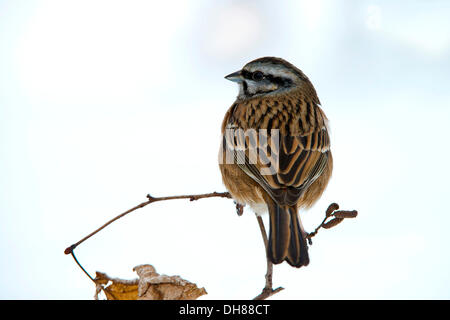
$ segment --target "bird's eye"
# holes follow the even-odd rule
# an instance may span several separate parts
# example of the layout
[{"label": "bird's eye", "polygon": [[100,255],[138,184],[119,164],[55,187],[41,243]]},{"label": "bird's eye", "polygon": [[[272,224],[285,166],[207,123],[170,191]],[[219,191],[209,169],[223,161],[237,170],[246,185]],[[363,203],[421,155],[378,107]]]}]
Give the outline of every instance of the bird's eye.
[{"label": "bird's eye", "polygon": [[264,77],[263,73],[259,71],[257,71],[252,74],[252,79],[256,81],[259,81],[263,79]]}]

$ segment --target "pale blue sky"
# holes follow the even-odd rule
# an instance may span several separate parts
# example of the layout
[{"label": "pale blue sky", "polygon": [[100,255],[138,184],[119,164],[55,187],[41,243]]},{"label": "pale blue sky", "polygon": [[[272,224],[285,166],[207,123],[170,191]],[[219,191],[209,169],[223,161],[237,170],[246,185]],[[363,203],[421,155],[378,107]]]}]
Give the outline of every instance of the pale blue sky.
[{"label": "pale blue sky", "polygon": [[[147,192],[155,196],[224,191],[217,165],[220,122],[237,94],[237,86],[222,78],[256,57],[271,55],[285,58],[307,73],[315,86],[332,128],[331,142],[335,161],[334,173],[328,189],[315,207],[301,215],[306,229],[311,231],[321,222],[327,204],[338,201],[342,208],[359,210],[359,216],[331,230],[320,232],[310,249],[311,265],[299,270],[283,264],[275,267],[273,285],[286,288],[273,299],[450,299],[450,276],[448,187],[450,154],[448,147],[450,111],[450,6],[447,1],[323,1],[165,1],[155,6],[152,1],[0,1],[0,299],[92,299],[95,287],[63,250],[117,214],[145,200]],[[75,253],[91,275],[97,270],[122,278],[134,278],[134,265],[152,263],[161,274],[178,275],[205,287],[209,294],[202,299],[245,299],[254,297],[264,286],[265,256],[256,220],[249,209],[243,217],[237,217],[231,200],[211,199],[191,203],[180,201],[157,203],[136,212],[114,224],[79,247]]]}]

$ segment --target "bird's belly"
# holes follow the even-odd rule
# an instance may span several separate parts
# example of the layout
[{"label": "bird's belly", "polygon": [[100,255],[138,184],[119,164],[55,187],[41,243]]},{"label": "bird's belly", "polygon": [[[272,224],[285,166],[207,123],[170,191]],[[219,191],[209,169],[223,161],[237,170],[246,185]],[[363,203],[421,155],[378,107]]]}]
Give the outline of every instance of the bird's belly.
[{"label": "bird's belly", "polygon": [[240,204],[249,204],[255,211],[262,212],[267,210],[263,196],[264,191],[261,186],[240,169],[236,164],[220,164],[220,168],[222,175],[222,179],[225,186],[235,200]]}]

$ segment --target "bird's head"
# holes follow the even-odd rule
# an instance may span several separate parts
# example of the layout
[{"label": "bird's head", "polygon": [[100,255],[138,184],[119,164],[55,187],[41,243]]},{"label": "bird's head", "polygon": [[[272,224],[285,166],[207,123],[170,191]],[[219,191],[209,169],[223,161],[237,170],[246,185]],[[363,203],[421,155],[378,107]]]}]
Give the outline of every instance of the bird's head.
[{"label": "bird's head", "polygon": [[258,97],[289,93],[291,90],[301,90],[313,98],[317,100],[316,103],[320,103],[314,88],[310,81],[302,71],[290,63],[280,58],[272,57],[264,57],[252,61],[248,63],[240,70],[224,77],[239,84],[239,92],[238,99],[243,100]]}]

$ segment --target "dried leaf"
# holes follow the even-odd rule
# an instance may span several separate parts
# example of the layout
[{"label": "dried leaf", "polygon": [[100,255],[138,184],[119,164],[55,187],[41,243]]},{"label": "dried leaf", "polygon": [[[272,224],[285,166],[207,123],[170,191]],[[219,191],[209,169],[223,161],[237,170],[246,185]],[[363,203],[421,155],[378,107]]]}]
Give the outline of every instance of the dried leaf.
[{"label": "dried leaf", "polygon": [[194,284],[177,276],[158,275],[152,265],[142,265],[134,267],[134,269],[138,274],[140,278],[138,292],[139,300],[193,300],[207,293],[204,288],[199,288]]},{"label": "dried leaf", "polygon": [[334,203],[330,204],[326,211],[326,217],[327,217],[331,216],[334,211],[339,209],[339,205],[337,203]]},{"label": "dried leaf", "polygon": [[97,287],[96,298],[99,290],[103,290],[108,300],[193,300],[207,293],[204,288],[199,288],[194,284],[177,276],[170,276],[158,274],[153,266],[149,265],[140,265],[132,269],[137,272],[139,279],[131,280],[124,280],[110,277],[104,273],[97,272],[95,280]]},{"label": "dried leaf", "polygon": [[329,229],[337,225],[343,221],[345,219],[343,218],[336,218],[338,217],[335,218],[324,224],[323,223],[323,228],[328,229]]},{"label": "dried leaf", "polygon": [[99,287],[103,290],[108,300],[137,300],[138,298],[137,289],[138,291],[138,280],[126,280],[115,278],[110,278],[107,274],[100,272],[96,272],[96,277],[94,280]]},{"label": "dried leaf", "polygon": [[334,217],[339,218],[355,218],[357,215],[359,213],[355,210],[351,211],[335,211],[333,214]]}]

